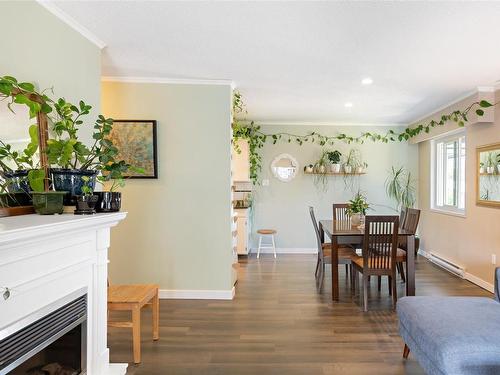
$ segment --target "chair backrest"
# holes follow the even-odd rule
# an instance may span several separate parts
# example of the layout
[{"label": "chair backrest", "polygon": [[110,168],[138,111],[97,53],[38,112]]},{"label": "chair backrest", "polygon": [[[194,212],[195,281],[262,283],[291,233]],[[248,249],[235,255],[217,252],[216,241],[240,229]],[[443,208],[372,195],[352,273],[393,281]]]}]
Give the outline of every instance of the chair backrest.
[{"label": "chair backrest", "polygon": [[319,231],[318,223],[316,220],[314,212],[314,208],[310,206],[309,209],[310,215],[313,225],[316,237],[318,250],[318,253],[321,259],[325,258],[324,257],[322,245],[322,243]]},{"label": "chair backrest", "polygon": [[407,209],[406,207],[402,207],[400,212],[399,219],[399,223],[400,227],[403,227],[405,222]]},{"label": "chair backrest", "polygon": [[395,267],[398,242],[399,216],[366,216],[365,223],[365,229],[363,245],[364,270],[387,270]]},{"label": "chair backrest", "polygon": [[348,215],[347,210],[349,206],[347,203],[339,203],[335,204],[334,202],[333,207],[333,220],[350,220],[350,216]]},{"label": "chair backrest", "polygon": [[407,208],[406,211],[406,215],[404,223],[401,225],[403,229],[407,230],[415,234],[418,226],[420,214],[421,210],[412,208]]}]

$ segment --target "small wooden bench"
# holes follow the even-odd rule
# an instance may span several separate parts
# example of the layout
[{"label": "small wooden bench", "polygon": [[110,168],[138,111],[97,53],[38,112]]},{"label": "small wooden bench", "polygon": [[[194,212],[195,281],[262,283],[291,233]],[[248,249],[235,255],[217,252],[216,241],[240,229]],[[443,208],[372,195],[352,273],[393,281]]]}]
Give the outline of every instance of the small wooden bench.
[{"label": "small wooden bench", "polygon": [[159,301],[158,290],[159,288],[157,284],[141,284],[137,285],[113,285],[108,287],[108,311],[132,311],[132,321],[108,321],[108,326],[122,328],[132,328],[133,338],[133,351],[134,363],[141,363],[141,309],[146,306],[152,308],[153,334],[153,340],[159,340]]}]

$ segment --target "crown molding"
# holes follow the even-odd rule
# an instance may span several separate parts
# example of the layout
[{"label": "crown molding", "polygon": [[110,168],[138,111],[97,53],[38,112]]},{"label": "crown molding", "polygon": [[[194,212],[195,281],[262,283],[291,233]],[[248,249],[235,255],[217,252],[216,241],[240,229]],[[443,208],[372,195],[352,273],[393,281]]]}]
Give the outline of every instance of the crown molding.
[{"label": "crown molding", "polygon": [[106,47],[106,43],[104,42],[89,30],[76,21],[76,20],[62,10],[50,0],[36,0],[38,3],[55,16],[72,28],[79,33],[85,38],[97,46],[101,50]]},{"label": "crown molding", "polygon": [[122,76],[102,76],[100,81],[107,82],[137,83],[169,84],[202,85],[227,85],[234,89],[236,84],[231,80],[217,79],[201,79],[179,78],[157,77],[144,77]]},{"label": "crown molding", "polygon": [[[402,127],[407,125],[403,123],[351,123],[339,122],[317,121],[275,121],[255,120],[259,125],[270,126],[325,126],[348,127]],[[242,121],[243,123],[247,122],[249,123],[251,121]]]}]

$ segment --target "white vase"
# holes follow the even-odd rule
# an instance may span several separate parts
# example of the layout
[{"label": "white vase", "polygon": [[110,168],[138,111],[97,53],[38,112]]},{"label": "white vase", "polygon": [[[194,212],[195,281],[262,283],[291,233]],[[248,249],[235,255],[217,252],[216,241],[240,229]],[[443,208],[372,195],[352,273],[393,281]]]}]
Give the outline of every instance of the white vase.
[{"label": "white vase", "polygon": [[318,172],[322,174],[326,173],[326,167],[324,165],[320,165],[318,168]]},{"label": "white vase", "polygon": [[360,166],[359,165],[356,169],[356,173],[360,174],[364,172],[364,167]]},{"label": "white vase", "polygon": [[493,166],[490,166],[486,167],[486,170],[488,174],[493,174],[494,172],[494,168]]},{"label": "white vase", "polygon": [[338,164],[331,164],[330,169],[332,173],[340,173],[341,165],[337,163]]},{"label": "white vase", "polygon": [[351,216],[351,224],[354,226],[359,226],[361,224],[362,218],[362,214],[358,213],[353,213]]},{"label": "white vase", "polygon": [[308,166],[305,168],[305,172],[308,173],[313,173],[313,168],[309,166]]},{"label": "white vase", "polygon": [[484,174],[485,172],[485,168],[484,167],[480,167],[479,170],[479,172],[480,174]]},{"label": "white vase", "polygon": [[352,166],[346,165],[344,167],[344,171],[347,175],[348,174],[352,173]]}]

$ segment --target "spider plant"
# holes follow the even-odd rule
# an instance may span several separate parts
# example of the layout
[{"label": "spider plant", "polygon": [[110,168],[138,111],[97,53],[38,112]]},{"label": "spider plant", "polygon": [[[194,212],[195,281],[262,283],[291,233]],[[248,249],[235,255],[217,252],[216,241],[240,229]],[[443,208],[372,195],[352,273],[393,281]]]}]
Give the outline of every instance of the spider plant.
[{"label": "spider plant", "polygon": [[398,211],[404,207],[413,207],[416,200],[416,190],[414,184],[415,182],[410,171],[408,171],[403,167],[398,168],[393,166],[389,176],[386,181],[386,192],[388,197],[396,202]]}]

